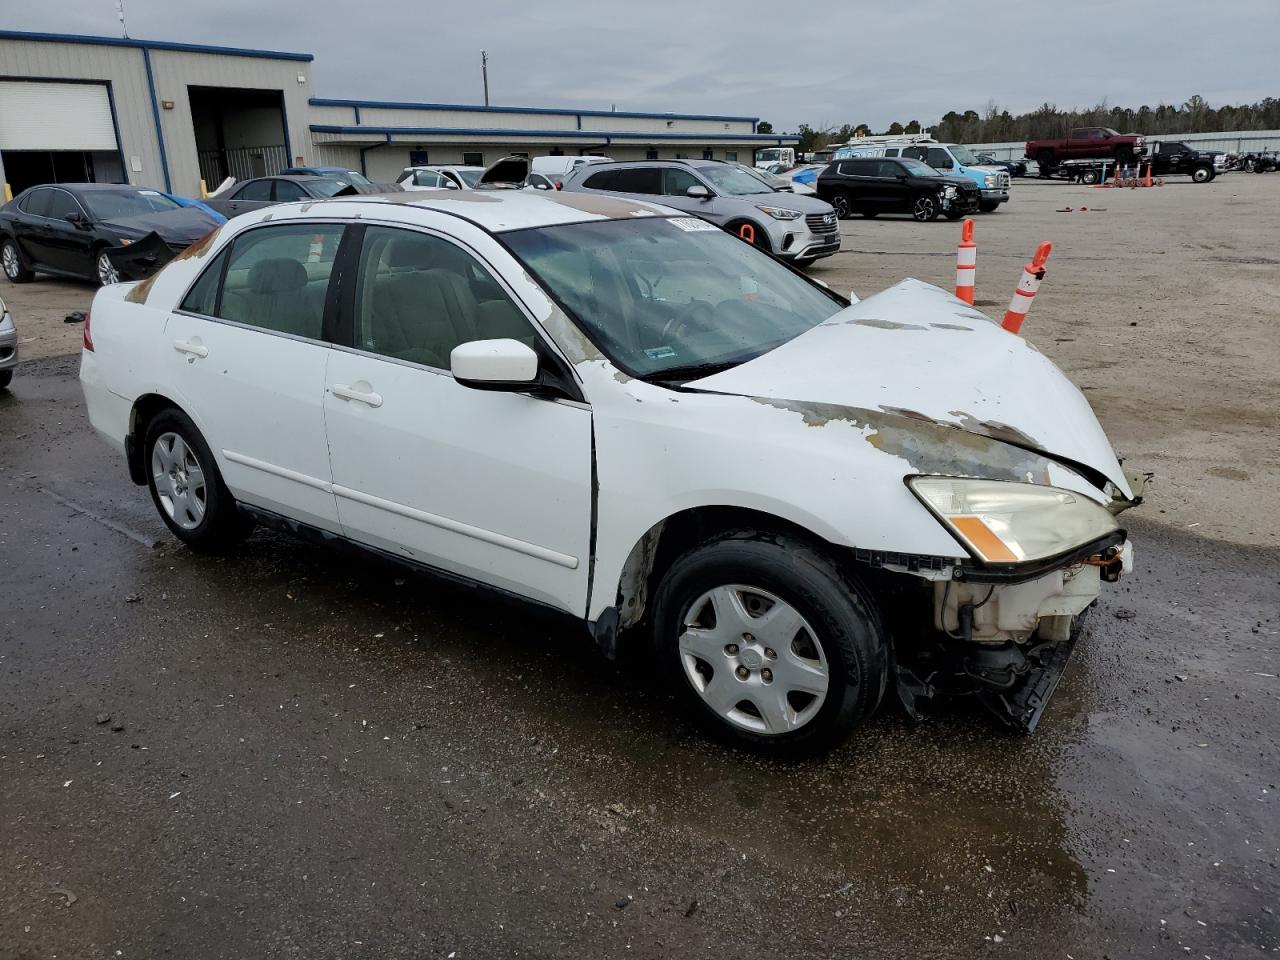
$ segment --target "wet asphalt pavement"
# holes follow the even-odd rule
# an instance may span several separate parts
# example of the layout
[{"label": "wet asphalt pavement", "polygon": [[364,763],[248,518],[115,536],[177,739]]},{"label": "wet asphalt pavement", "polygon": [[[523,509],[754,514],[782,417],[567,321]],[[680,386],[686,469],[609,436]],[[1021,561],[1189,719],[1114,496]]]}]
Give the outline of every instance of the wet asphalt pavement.
[{"label": "wet asphalt pavement", "polygon": [[0,959],[60,957],[656,957],[1265,957],[1280,949],[1280,553],[1205,540],[1134,517],[1138,573],[1106,593],[1035,736],[1012,738],[963,708],[917,726],[889,710],[831,757],[795,765],[762,762],[703,740],[637,668],[606,665],[572,624],[382,565],[261,531],[234,558],[204,559],[176,545],[115,455],[88,430],[71,357],[24,364],[0,415]]}]

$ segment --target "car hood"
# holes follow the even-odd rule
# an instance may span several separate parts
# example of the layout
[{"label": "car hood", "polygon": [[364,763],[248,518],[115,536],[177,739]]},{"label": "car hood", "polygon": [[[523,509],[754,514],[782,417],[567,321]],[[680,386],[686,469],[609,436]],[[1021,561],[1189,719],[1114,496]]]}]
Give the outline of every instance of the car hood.
[{"label": "car hood", "polygon": [[200,238],[219,225],[219,221],[202,210],[194,207],[183,207],[178,209],[131,217],[114,218],[101,221],[106,228],[141,237],[153,232],[157,233],[166,243],[191,243]]},{"label": "car hood", "polygon": [[1057,367],[1023,338],[1006,332],[997,323],[941,289],[911,278],[848,308],[774,350],[731,369],[687,384],[688,389],[745,396],[809,411],[837,408],[853,412],[855,422],[884,421],[885,415],[957,429],[1044,454],[1068,465],[1082,466],[1106,478],[1128,498],[1131,492],[1114,452],[1085,397]]},{"label": "car hood", "polygon": [[803,214],[826,214],[832,212],[832,207],[828,203],[810,195],[796,193],[786,194],[779,191],[769,193],[732,195],[734,199],[770,206],[776,205],[797,211]]}]

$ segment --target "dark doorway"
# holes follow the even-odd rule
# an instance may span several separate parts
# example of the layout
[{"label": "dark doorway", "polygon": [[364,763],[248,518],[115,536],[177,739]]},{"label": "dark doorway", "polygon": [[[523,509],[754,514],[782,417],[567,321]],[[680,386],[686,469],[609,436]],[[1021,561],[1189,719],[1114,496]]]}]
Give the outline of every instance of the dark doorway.
[{"label": "dark doorway", "polygon": [[240,180],[274,174],[291,165],[284,121],[283,91],[190,86],[188,90],[201,177],[211,191],[228,176]]},{"label": "dark doorway", "polygon": [[59,151],[13,150],[0,154],[6,180],[10,185],[14,195],[31,186],[48,183],[106,182],[124,182],[124,172],[121,168],[118,154],[106,151]]}]

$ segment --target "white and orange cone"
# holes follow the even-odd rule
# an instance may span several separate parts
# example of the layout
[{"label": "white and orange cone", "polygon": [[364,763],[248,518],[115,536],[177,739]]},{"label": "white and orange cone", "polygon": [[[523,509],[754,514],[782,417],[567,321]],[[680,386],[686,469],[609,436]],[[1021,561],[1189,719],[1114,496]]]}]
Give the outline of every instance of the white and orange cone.
[{"label": "white and orange cone", "polygon": [[1031,262],[1026,264],[1002,323],[1004,329],[1015,334],[1019,333],[1022,324],[1046,272],[1044,266],[1051,252],[1052,244],[1046,240],[1040,244]]},{"label": "white and orange cone", "polygon": [[955,296],[969,305],[974,305],[977,246],[973,239],[974,233],[974,221],[970,218],[964,218],[962,225],[962,239],[958,246],[957,255],[955,290]]}]

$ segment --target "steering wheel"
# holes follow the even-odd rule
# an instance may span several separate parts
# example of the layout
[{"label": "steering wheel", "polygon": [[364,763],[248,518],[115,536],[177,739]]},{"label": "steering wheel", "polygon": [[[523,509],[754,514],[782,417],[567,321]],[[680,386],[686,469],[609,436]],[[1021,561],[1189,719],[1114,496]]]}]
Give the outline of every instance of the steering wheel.
[{"label": "steering wheel", "polygon": [[694,300],[682,309],[665,324],[661,336],[662,343],[669,343],[673,337],[680,338],[688,327],[693,326],[709,331],[715,328],[715,312],[710,304],[702,300]]}]

